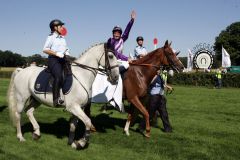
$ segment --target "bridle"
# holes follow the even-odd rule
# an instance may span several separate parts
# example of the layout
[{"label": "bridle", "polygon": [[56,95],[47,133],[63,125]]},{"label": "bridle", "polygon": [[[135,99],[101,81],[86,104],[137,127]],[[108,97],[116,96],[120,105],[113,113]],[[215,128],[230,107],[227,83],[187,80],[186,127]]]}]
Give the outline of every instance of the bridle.
[{"label": "bridle", "polygon": [[[107,47],[107,43],[104,43],[105,57],[105,72],[107,76],[109,76],[112,69],[120,66],[118,64],[116,65],[111,66],[109,60],[108,54],[109,52],[113,53],[115,52]],[[99,61],[100,62],[103,55],[102,55]],[[114,53],[113,55],[115,56]]]},{"label": "bridle", "polygon": [[[177,62],[181,61],[179,59],[175,60],[174,60],[170,57],[170,53],[165,51],[164,50],[164,54],[167,59],[168,63],[169,61],[169,66],[176,70],[178,72],[179,72],[177,67],[175,66],[177,66]],[[175,53],[174,52],[174,54],[175,54]]]},{"label": "bridle", "polygon": [[98,71],[102,73],[107,75],[108,77],[110,74],[112,69],[118,67],[118,65],[115,65],[111,66],[109,60],[108,56],[108,52],[112,52],[113,54],[113,51],[107,48],[107,44],[105,42],[104,45],[104,51],[101,56],[98,62],[99,65],[102,58],[104,54],[105,56],[105,67],[103,68],[97,68],[86,65],[79,63],[73,61],[72,63],[73,63],[77,66],[82,68],[85,69],[90,70],[88,69],[95,71],[97,73]]}]

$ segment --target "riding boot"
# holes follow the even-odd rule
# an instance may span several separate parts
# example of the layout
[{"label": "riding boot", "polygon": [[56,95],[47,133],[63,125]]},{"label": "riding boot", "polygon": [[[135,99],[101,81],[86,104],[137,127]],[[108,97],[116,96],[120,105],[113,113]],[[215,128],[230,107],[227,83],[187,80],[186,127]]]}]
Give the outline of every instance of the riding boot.
[{"label": "riding boot", "polygon": [[54,80],[53,87],[53,104],[55,107],[63,104],[64,102],[60,97],[60,88],[57,82],[58,82],[58,80]]}]

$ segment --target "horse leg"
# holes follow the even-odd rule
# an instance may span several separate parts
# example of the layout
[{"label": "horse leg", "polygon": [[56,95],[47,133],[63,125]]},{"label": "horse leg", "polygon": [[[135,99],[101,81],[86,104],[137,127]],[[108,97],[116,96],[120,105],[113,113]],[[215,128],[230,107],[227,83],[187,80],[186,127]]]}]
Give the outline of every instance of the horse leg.
[{"label": "horse leg", "polygon": [[125,134],[128,136],[130,136],[129,130],[130,124],[131,124],[134,111],[134,107],[131,103],[130,106],[130,112],[129,110],[128,115],[126,123],[124,129]]},{"label": "horse leg", "polygon": [[33,114],[33,113],[35,109],[36,108],[41,104],[35,100],[36,99],[31,98],[29,104],[25,110],[28,117],[33,127],[33,131],[34,129],[32,136],[34,140],[38,140],[41,137],[40,132],[40,127],[35,118]]},{"label": "horse leg", "polygon": [[90,129],[92,125],[90,118],[85,114],[81,107],[82,106],[76,105],[72,106],[74,107],[70,107],[66,109],[69,111],[82,121],[85,125],[86,128],[83,138],[79,139],[81,140],[76,141],[71,144],[72,148],[80,149],[85,148],[89,141],[90,135]]},{"label": "horse leg", "polygon": [[17,105],[17,109],[14,116],[15,116],[15,120],[17,121],[15,121],[17,132],[17,138],[18,138],[20,142],[26,141],[22,134],[21,127],[21,113],[24,107],[24,103],[20,102],[18,102]]},{"label": "horse leg", "polygon": [[145,135],[148,139],[150,136],[150,127],[149,118],[149,114],[145,107],[144,107],[137,96],[136,96],[129,101],[134,104],[143,115],[145,119],[146,125],[146,133]]},{"label": "horse leg", "polygon": [[[86,105],[84,109],[85,114],[90,118],[91,116],[91,111],[90,106],[91,108],[91,102],[87,104]],[[91,132],[96,132],[96,129],[94,125],[92,124],[91,128],[90,129]]]},{"label": "horse leg", "polygon": [[68,140],[68,145],[70,145],[74,142],[75,134],[76,127],[78,122],[78,118],[76,116],[72,115],[72,117],[70,119],[70,130]]},{"label": "horse leg", "polygon": [[130,122],[131,124],[132,114],[130,113],[128,113],[128,115],[126,123],[124,129],[125,134],[128,136],[130,136],[129,130]]}]

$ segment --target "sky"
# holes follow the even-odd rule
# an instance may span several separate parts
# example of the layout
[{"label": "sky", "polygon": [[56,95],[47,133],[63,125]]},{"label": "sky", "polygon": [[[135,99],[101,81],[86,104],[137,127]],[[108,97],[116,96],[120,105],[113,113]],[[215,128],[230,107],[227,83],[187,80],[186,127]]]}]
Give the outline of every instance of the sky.
[{"label": "sky", "polygon": [[148,51],[154,50],[153,39],[158,38],[158,47],[162,47],[166,40],[172,41],[172,48],[181,51],[180,56],[187,56],[187,49],[193,49],[193,47],[200,43],[214,44],[216,38],[222,30],[234,22],[240,21],[240,0],[121,0],[117,1],[107,0],[1,0],[0,9],[0,50],[8,50],[26,56],[30,56],[34,54],[40,54],[47,57],[42,51],[46,39],[50,32],[49,23],[52,19],[59,19],[64,21],[69,34],[65,37],[72,56],[77,57],[92,45],[102,42],[106,42],[108,38],[112,37],[112,28],[117,25],[121,26],[124,30],[130,19],[131,10],[135,10],[137,15],[128,39],[124,45],[124,54],[128,55],[133,52],[136,45],[136,36],[144,36],[144,45]]}]

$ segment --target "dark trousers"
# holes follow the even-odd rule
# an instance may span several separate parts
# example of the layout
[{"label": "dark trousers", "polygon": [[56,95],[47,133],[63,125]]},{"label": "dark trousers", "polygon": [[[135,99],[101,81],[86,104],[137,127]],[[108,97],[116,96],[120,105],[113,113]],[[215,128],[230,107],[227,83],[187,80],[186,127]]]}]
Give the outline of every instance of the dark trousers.
[{"label": "dark trousers", "polygon": [[53,87],[53,100],[55,100],[59,98],[60,96],[60,87],[62,86],[63,80],[63,66],[65,62],[65,60],[57,57],[49,57],[48,60],[48,67],[50,71],[54,78]]},{"label": "dark trousers", "polygon": [[149,114],[150,121],[154,120],[153,119],[156,115],[156,111],[158,111],[160,115],[160,117],[162,121],[164,129],[164,131],[168,131],[166,132],[172,131],[172,129],[171,124],[170,124],[167,110],[166,105],[167,101],[164,95],[150,95],[149,104],[148,110]]},{"label": "dark trousers", "polygon": [[[161,120],[162,120],[163,125],[164,129],[162,129],[166,132],[171,132],[172,130],[172,129],[171,125],[169,121],[168,114],[166,106],[166,103],[167,101],[164,95],[150,95],[149,100],[149,104],[147,109],[149,113],[149,119],[151,124],[156,117],[157,119],[157,111],[159,112]],[[143,120],[140,124],[139,129],[143,131],[144,128],[145,130],[145,121]]]}]

